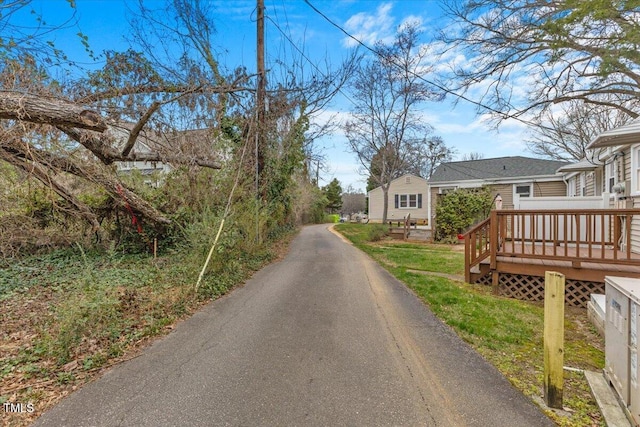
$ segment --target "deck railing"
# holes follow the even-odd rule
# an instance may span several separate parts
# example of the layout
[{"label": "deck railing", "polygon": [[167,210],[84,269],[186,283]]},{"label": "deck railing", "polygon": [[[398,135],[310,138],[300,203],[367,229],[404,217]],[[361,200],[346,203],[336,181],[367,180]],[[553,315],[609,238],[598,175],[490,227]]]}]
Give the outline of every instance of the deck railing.
[{"label": "deck railing", "polygon": [[476,226],[465,235],[465,274],[468,281],[470,277],[471,269],[489,257],[491,268],[495,270],[498,257],[514,257],[570,261],[574,267],[579,267],[584,261],[605,264],[640,264],[639,256],[632,251],[632,246],[640,246],[640,241],[633,241],[632,223],[640,227],[640,209],[598,209],[590,210],[574,209],[568,210],[493,210],[489,218]]},{"label": "deck railing", "polygon": [[490,243],[489,238],[491,234],[490,229],[491,223],[489,217],[475,226],[465,234],[465,281],[469,284],[471,276],[471,270],[478,265],[490,255]]}]

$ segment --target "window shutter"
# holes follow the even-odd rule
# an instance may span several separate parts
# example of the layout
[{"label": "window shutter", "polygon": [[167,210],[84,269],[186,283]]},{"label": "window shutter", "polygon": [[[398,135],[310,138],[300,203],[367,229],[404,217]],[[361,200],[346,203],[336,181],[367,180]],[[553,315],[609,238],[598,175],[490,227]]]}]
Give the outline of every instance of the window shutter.
[{"label": "window shutter", "polygon": [[418,208],[421,209],[422,207],[422,193],[419,193],[417,197],[418,197]]},{"label": "window shutter", "polygon": [[397,194],[394,195],[395,204],[395,208],[398,209],[399,207],[399,195]]}]

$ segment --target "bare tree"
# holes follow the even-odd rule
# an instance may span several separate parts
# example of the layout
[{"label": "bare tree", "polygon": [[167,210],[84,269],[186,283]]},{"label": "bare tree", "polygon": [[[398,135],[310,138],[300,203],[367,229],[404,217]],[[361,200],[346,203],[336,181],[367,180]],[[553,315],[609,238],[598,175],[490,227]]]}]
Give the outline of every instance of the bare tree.
[{"label": "bare tree", "polygon": [[471,91],[476,99],[500,119],[543,111],[555,103],[570,101],[578,101],[594,106],[609,107],[635,118],[639,114],[628,104],[640,96],[640,54],[637,48],[640,23],[636,2],[551,2],[540,0],[523,1],[491,0],[453,0],[445,2],[445,10],[453,21],[440,35],[447,54],[457,57],[465,55],[465,60],[456,62],[443,82],[448,82],[452,90],[460,92]]},{"label": "bare tree", "polygon": [[462,161],[479,160],[484,158],[484,154],[479,152],[470,152],[462,155],[461,159]]},{"label": "bare tree", "polygon": [[532,128],[531,137],[527,142],[528,149],[535,155],[556,160],[571,161],[578,161],[587,157],[586,147],[597,135],[605,131],[625,124],[631,120],[630,116],[620,110],[606,106],[585,104],[581,101],[574,100],[561,104],[558,111],[547,110],[541,117],[536,119],[540,126]]},{"label": "bare tree", "polygon": [[352,185],[349,185],[342,194],[342,207],[341,212],[344,214],[351,215],[359,212],[363,212],[366,208],[366,195],[362,192],[360,190],[356,190]]},{"label": "bare tree", "polygon": [[426,179],[430,178],[438,165],[443,162],[447,162],[452,160],[455,153],[454,149],[447,146],[440,136],[432,136],[413,143],[409,144],[410,153],[405,162],[404,166],[400,171],[400,175],[406,173],[411,173]]},{"label": "bare tree", "polygon": [[420,75],[425,72],[426,52],[419,44],[419,31],[416,24],[401,26],[392,45],[376,44],[376,56],[368,59],[356,72],[351,87],[351,95],[355,102],[351,117],[344,125],[345,131],[351,151],[356,154],[363,171],[368,174],[373,184],[382,188],[384,199],[382,220],[386,221],[388,209],[388,192],[391,181],[398,176],[399,172],[405,170],[413,155],[421,151],[425,136],[430,133],[431,129],[418,114],[417,108],[424,101],[438,98],[430,86],[424,83]]}]

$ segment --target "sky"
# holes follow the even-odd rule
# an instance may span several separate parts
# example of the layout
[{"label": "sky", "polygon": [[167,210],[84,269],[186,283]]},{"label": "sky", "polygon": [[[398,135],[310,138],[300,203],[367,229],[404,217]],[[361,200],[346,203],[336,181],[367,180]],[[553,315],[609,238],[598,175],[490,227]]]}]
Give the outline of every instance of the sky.
[{"label": "sky", "polygon": [[[391,41],[399,25],[408,21],[419,22],[423,31],[423,42],[428,43],[442,21],[442,13],[438,1],[418,0],[377,1],[373,0],[310,0],[311,3],[339,27],[334,26],[302,0],[265,0],[266,57],[267,69],[276,68],[276,61],[302,49],[306,57],[320,65],[327,61],[337,66],[357,43],[345,35],[342,29],[366,45],[371,46],[377,41]],[[478,114],[475,106],[463,100],[456,102],[455,96],[447,96],[443,102],[422,104],[419,112],[434,129],[433,135],[441,136],[447,146],[456,150],[458,160],[465,154],[473,152],[480,153],[486,158],[520,155],[531,156],[526,150],[526,125],[515,121],[505,121],[497,131]],[[89,61],[75,35],[79,31],[86,35],[92,50],[98,54],[106,49],[126,48],[125,42],[128,31],[127,18],[133,0],[75,0],[77,26],[55,35],[57,45],[81,61]],[[220,65],[230,70],[243,65],[250,71],[255,70],[256,45],[255,0],[209,0],[216,29],[214,43],[218,49]],[[336,177],[344,188],[350,185],[364,192],[367,176],[360,171],[356,156],[348,151],[345,135],[339,130],[316,142],[323,150],[327,160],[325,168],[320,174],[320,185],[325,185]],[[34,0],[31,6],[52,24],[69,17],[70,10],[68,0]],[[353,107],[350,99],[341,93],[317,119],[345,120]],[[162,6],[160,0],[145,0],[147,4]],[[24,15],[25,20],[34,19]]]}]

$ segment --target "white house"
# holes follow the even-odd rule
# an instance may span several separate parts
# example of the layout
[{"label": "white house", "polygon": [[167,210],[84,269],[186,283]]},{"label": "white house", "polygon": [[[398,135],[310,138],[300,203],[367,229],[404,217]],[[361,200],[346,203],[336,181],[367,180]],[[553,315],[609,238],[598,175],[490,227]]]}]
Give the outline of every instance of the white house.
[{"label": "white house", "polygon": [[[388,206],[387,219],[391,221],[404,219],[410,213],[411,218],[419,221],[428,219],[428,210],[427,206],[428,202],[428,185],[427,180],[415,175],[407,174],[393,180],[390,184],[388,194]],[[378,187],[368,192],[368,211],[369,221],[378,222],[382,221],[384,205],[384,195],[381,187]]]},{"label": "white house", "polygon": [[[224,153],[212,151],[214,146],[214,141],[211,130],[205,129],[191,130],[178,131],[171,133],[163,133],[147,130],[142,130],[135,141],[130,156],[133,160],[116,162],[118,173],[127,174],[137,171],[144,177],[144,182],[149,185],[157,186],[163,181],[163,176],[170,172],[173,168],[170,162],[177,152],[181,157],[194,158],[206,154],[210,157],[216,157],[224,160]],[[118,151],[123,149],[133,127],[134,123],[120,123],[118,127],[113,127],[111,131],[116,141]],[[159,161],[136,160],[136,157],[156,157]],[[146,156],[154,154],[157,156]]]}]

